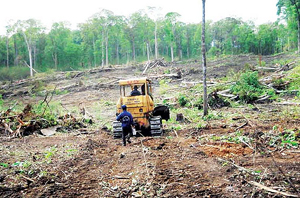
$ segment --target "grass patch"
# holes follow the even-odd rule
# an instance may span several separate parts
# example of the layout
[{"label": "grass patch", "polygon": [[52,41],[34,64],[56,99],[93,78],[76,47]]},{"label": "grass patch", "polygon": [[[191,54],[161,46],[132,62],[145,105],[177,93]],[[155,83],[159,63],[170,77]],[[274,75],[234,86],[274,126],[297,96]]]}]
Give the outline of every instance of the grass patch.
[{"label": "grass patch", "polygon": [[30,76],[30,71],[28,67],[13,66],[8,68],[6,67],[4,67],[0,68],[0,81],[11,81],[18,80],[26,78]]}]

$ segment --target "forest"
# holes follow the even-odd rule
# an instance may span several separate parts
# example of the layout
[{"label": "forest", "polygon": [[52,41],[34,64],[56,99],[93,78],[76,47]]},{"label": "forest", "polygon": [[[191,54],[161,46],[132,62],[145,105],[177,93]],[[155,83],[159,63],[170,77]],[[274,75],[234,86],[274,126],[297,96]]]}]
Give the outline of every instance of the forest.
[{"label": "forest", "polygon": [[[88,68],[141,62],[160,57],[170,62],[196,59],[200,59],[201,49],[201,23],[195,24],[184,23],[180,21],[180,13],[170,12],[162,17],[158,17],[157,8],[149,8],[145,10],[140,10],[127,17],[115,15],[112,11],[104,10],[94,14],[84,23],[78,24],[78,28],[73,30],[68,22],[55,22],[48,31],[39,20],[31,19],[12,22],[6,26],[6,35],[0,36],[0,67],[1,79],[23,78],[29,75],[28,67],[32,66],[35,72],[44,72],[49,70],[60,71],[74,70]],[[244,21],[238,18],[228,17],[215,22],[211,21],[206,21],[206,50],[209,58],[220,57],[224,55],[250,54],[261,55],[268,55],[295,50],[298,45],[298,20],[295,20],[298,7],[285,1],[280,0],[277,5],[278,9],[278,14],[283,13],[277,21],[256,26],[252,21]]]}]

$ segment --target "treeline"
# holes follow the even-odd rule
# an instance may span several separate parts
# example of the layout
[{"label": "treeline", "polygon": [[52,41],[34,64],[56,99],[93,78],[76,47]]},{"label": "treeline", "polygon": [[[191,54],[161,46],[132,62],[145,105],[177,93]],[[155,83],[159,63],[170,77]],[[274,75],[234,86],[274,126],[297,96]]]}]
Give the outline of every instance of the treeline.
[{"label": "treeline", "polygon": [[[156,58],[163,57],[170,61],[177,60],[200,59],[201,45],[201,23],[197,24],[190,24],[184,23],[179,20],[181,14],[171,12],[160,18],[153,19],[153,12],[140,11],[132,14],[130,17],[118,16],[112,12],[107,10],[103,10],[95,14],[84,23],[78,25],[78,30],[71,30],[70,25],[66,22],[62,22],[54,23],[50,31],[46,32],[45,28],[39,21],[31,19],[14,23],[7,26],[7,35],[0,37],[0,67],[22,66],[26,65],[33,68],[38,71],[47,71],[48,69],[63,70],[75,69],[107,65],[112,64],[123,64],[131,62],[138,62]],[[293,49],[297,47],[297,23],[286,25],[275,22],[255,26],[253,22],[234,18],[226,18],[216,22],[206,21],[206,45],[208,56],[218,56],[222,55],[248,53],[267,55],[281,52]]]}]

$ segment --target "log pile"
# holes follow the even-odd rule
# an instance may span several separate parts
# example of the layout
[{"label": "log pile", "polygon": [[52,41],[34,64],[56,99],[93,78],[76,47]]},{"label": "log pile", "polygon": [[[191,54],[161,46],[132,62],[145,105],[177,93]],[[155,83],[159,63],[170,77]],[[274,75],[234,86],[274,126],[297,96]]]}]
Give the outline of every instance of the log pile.
[{"label": "log pile", "polygon": [[0,112],[0,134],[7,136],[11,138],[17,138],[17,137],[21,138],[28,135],[37,134],[46,135],[41,131],[44,129],[51,129],[55,128],[53,132],[60,131],[67,132],[76,129],[86,128],[85,123],[93,124],[93,116],[86,111],[83,106],[81,110],[82,118],[75,118],[75,116],[69,113],[66,114],[57,118],[57,120],[47,120],[44,115],[46,108],[50,108],[48,102],[45,97],[47,104],[41,115],[38,115],[35,113],[31,104],[27,104],[21,113],[17,113],[12,111],[12,110],[17,103],[13,106],[8,108],[5,112]]},{"label": "log pile", "polygon": [[151,69],[157,66],[163,66],[163,67],[167,66],[166,61],[165,63],[164,58],[160,59],[157,59],[152,61],[148,61],[144,66],[144,70],[142,74],[145,74],[148,69]]},{"label": "log pile", "polygon": [[13,107],[8,108],[4,113],[1,113],[0,122],[0,130],[4,131],[4,134],[11,137],[23,137],[24,135],[28,135],[41,128],[41,122],[36,120],[34,115],[32,113],[32,106],[29,104],[27,104],[21,113],[17,114],[16,114],[12,111]]}]

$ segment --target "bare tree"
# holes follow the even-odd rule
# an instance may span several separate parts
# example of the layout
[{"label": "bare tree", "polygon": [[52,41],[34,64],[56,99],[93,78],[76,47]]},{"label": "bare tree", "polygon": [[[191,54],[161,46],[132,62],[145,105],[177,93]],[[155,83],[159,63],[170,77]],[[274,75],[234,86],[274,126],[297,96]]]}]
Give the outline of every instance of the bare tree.
[{"label": "bare tree", "polygon": [[33,74],[33,71],[35,71],[33,68],[33,57],[32,57],[34,46],[35,48],[36,43],[35,41],[37,40],[38,36],[44,29],[41,25],[40,22],[33,19],[27,19],[29,20],[22,21],[18,20],[14,26],[15,30],[16,31],[22,34],[27,47],[29,59],[29,66],[25,60],[24,59],[24,63],[30,68],[30,75],[32,78]]},{"label": "bare tree", "polygon": [[158,59],[158,42],[157,35],[158,25],[158,21],[160,17],[160,14],[161,8],[149,7],[148,6],[148,10],[155,23],[154,37],[155,45],[155,59]]},{"label": "bare tree", "polygon": [[201,49],[202,53],[202,58],[203,76],[203,104],[204,116],[208,114],[208,109],[207,92],[206,74],[206,56],[205,33],[205,0],[202,0],[202,9],[203,13],[202,18],[202,45]]},{"label": "bare tree", "polygon": [[9,67],[9,37],[7,33],[6,42],[6,57],[7,55],[6,60],[6,65],[8,69]]}]

